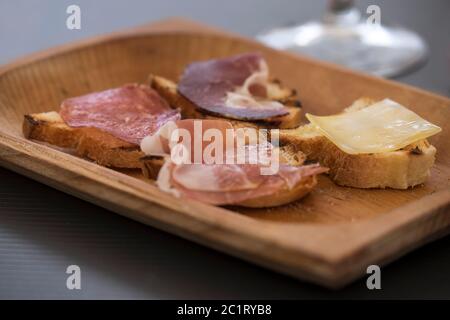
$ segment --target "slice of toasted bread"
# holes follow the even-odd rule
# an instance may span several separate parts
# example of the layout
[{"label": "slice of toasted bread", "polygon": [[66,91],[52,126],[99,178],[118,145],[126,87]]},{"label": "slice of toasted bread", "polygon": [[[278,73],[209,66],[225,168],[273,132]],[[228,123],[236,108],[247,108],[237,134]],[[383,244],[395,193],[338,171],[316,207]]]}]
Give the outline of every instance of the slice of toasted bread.
[{"label": "slice of toasted bread", "polygon": [[144,156],[139,146],[126,142],[96,128],[72,128],[65,124],[57,111],[42,113],[25,115],[23,125],[23,133],[26,138],[44,142],[62,148],[73,149],[76,155],[88,158],[103,166],[122,168],[141,168],[141,163],[139,159]]},{"label": "slice of toasted bread", "polygon": [[[310,123],[291,130],[280,130],[280,145],[292,145],[305,154],[309,160],[319,161],[324,166],[330,169],[329,174],[333,181],[340,185],[361,188],[386,188],[405,189],[425,182],[429,174],[430,169],[434,162],[436,150],[427,140],[421,140],[398,151],[370,154],[362,154],[354,155],[345,153],[324,136]],[[374,100],[367,98],[362,98],[357,100],[343,112],[351,112],[359,110],[375,102]]]},{"label": "slice of toasted bread", "polygon": [[[295,90],[282,87],[279,81],[272,81],[268,87],[268,93],[269,99],[278,101],[285,105],[289,110],[289,114],[285,116],[276,118],[276,119],[269,122],[257,121],[259,122],[252,122],[229,119],[228,120],[233,123],[233,127],[248,127],[271,128],[295,128],[299,126],[301,119],[301,105],[298,99],[297,100]],[[219,117],[203,113],[191,102],[183,96],[177,92],[177,84],[170,80],[159,76],[150,75],[149,80],[150,86],[158,92],[172,107],[180,108],[183,118],[206,119],[224,119]]]}]

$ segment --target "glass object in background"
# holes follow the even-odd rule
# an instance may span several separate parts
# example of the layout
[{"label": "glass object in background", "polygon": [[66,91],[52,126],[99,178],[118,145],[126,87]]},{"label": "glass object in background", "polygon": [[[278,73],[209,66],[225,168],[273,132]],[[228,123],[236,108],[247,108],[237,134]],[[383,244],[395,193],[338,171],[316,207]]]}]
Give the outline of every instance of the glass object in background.
[{"label": "glass object in background", "polygon": [[314,21],[301,25],[274,29],[256,36],[259,40],[267,45],[278,49],[287,50],[304,54],[323,60],[339,64],[361,71],[385,77],[392,77],[403,73],[424,60],[427,54],[427,47],[423,40],[416,34],[402,28],[385,26],[381,24],[367,22],[362,16],[360,11],[354,5],[354,0],[334,0],[329,2],[328,10],[320,21]]}]

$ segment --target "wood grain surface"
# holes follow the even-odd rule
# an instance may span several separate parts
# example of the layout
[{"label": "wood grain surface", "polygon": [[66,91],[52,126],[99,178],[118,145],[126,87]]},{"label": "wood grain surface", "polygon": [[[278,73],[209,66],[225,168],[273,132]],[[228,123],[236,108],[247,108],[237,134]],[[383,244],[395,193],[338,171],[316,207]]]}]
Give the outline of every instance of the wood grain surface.
[{"label": "wood grain surface", "polygon": [[[341,286],[363,274],[368,264],[385,263],[418,246],[447,232],[450,224],[450,125],[450,101],[446,98],[393,82],[355,73],[341,68],[269,49],[251,41],[184,20],[171,20],[148,27],[139,28],[49,50],[13,63],[0,70],[0,165],[131,218],[281,272],[332,287]],[[138,172],[118,172],[24,139],[21,132],[23,114],[56,110],[64,98],[121,85],[128,82],[144,82],[150,72],[176,80],[186,64],[193,61],[255,50],[263,52],[275,77],[280,79],[288,86],[298,90],[306,111],[317,114],[336,113],[360,96],[370,96],[376,99],[388,97],[408,106],[420,115],[442,127],[444,131],[430,140],[439,149],[430,180],[423,186],[404,191],[394,190],[366,190],[338,187],[325,177],[321,177],[318,188],[304,200],[288,206],[272,209],[217,208],[193,201],[179,200],[159,191],[152,183],[141,178]]]}]

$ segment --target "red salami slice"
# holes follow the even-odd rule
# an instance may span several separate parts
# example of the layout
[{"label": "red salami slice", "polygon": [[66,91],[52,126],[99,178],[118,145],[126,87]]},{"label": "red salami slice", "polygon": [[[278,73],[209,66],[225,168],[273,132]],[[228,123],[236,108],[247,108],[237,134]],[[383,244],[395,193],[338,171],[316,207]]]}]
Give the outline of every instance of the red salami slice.
[{"label": "red salami slice", "polygon": [[94,127],[107,132],[120,139],[138,145],[145,136],[153,134],[163,125],[171,120],[177,120],[181,117],[178,111],[170,108],[166,101],[161,98],[156,91],[145,85],[130,84],[118,88],[107,90],[65,100],[62,104],[60,114],[64,121],[71,127]]},{"label": "red salami slice", "polygon": [[257,53],[248,53],[223,59],[219,59],[193,63],[187,67],[178,84],[178,92],[188,99],[200,109],[205,112],[233,119],[250,120],[264,120],[289,114],[287,108],[277,102],[266,100],[267,66],[262,56]]}]

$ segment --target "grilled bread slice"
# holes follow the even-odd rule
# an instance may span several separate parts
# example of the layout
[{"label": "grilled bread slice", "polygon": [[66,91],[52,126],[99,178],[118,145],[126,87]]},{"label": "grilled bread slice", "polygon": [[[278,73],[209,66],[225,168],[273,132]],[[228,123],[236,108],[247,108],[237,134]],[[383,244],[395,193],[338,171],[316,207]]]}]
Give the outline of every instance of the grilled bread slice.
[{"label": "grilled bread slice", "polygon": [[140,151],[140,147],[117,138],[108,133],[95,128],[72,128],[67,125],[60,116],[58,112],[53,111],[43,113],[24,115],[23,132],[25,138],[47,143],[55,146],[72,150],[78,156],[88,158],[103,166],[121,168],[141,168],[141,162],[138,160],[145,155]]},{"label": "grilled bread slice", "polygon": [[[296,96],[296,90],[283,88],[279,81],[276,80],[269,83],[268,88],[268,99],[278,101],[284,105],[289,109],[289,114],[275,119],[268,122],[261,121],[255,122],[242,121],[229,119],[234,127],[275,128],[297,128],[300,124],[302,111],[300,102]],[[177,84],[170,80],[160,76],[150,75],[149,80],[150,86],[158,92],[170,105],[181,109],[182,118],[205,119],[224,119],[222,118],[206,114],[200,111],[196,106],[177,91]]]},{"label": "grilled bread slice", "polygon": [[[280,144],[293,146],[307,156],[308,160],[318,161],[324,166],[329,168],[329,174],[333,181],[340,185],[361,188],[385,188],[406,189],[424,183],[434,162],[436,149],[425,139],[409,145],[402,149],[391,152],[353,155],[345,153],[319,132],[311,123],[291,130],[280,130]],[[343,112],[351,112],[359,110],[373,104],[374,100],[367,98],[362,98],[357,100]]]}]

